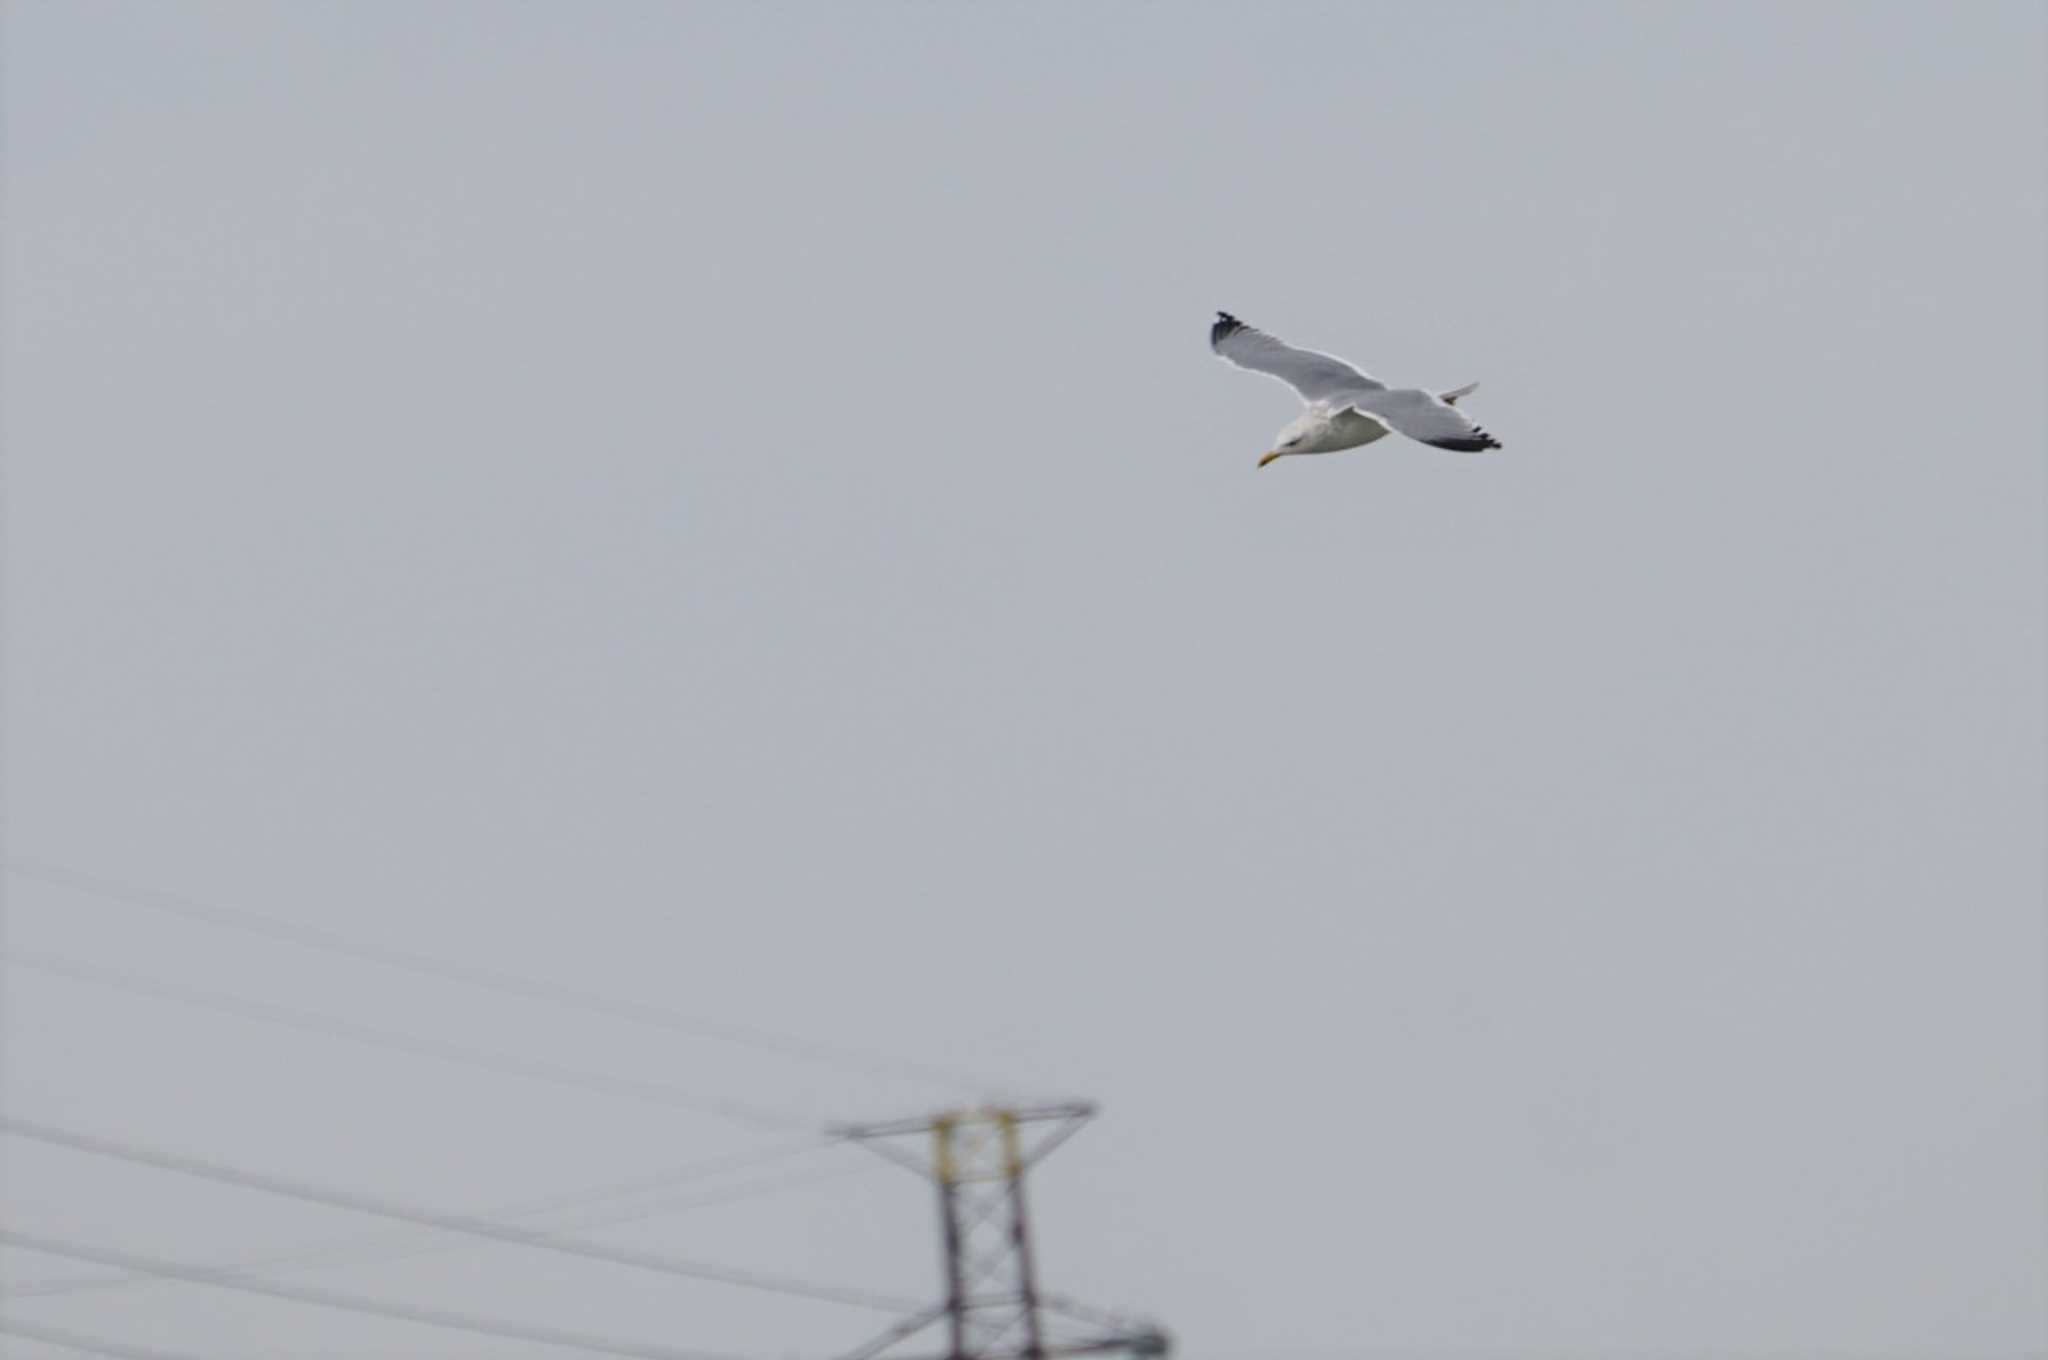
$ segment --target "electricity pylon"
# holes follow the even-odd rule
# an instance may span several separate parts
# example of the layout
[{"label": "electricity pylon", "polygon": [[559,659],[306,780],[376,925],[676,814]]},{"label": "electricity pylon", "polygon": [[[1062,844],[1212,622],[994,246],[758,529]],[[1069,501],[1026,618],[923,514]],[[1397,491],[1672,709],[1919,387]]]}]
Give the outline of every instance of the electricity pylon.
[{"label": "electricity pylon", "polygon": [[[860,1141],[935,1183],[940,1211],[945,1302],[908,1318],[842,1360],[877,1360],[884,1355],[910,1357],[896,1347],[939,1323],[945,1323],[946,1350],[924,1353],[923,1360],[1039,1360],[1120,1352],[1136,1357],[1165,1357],[1170,1344],[1163,1330],[1087,1309],[1040,1291],[1025,1196],[1027,1171],[1095,1115],[1093,1106],[1075,1103],[1027,1108],[997,1107],[957,1110],[898,1122],[839,1129],[840,1136]],[[898,1140],[919,1135],[929,1137],[928,1159],[906,1153]],[[1027,1132],[1038,1134],[1027,1147]]]}]

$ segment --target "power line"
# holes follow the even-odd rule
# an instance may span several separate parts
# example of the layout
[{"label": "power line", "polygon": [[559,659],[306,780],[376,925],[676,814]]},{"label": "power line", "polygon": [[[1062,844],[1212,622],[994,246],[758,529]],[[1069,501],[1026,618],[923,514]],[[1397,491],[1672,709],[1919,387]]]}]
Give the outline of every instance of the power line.
[{"label": "power line", "polygon": [[65,867],[18,859],[4,861],[5,872],[77,889],[167,913],[474,986],[811,1061],[861,1070],[873,1075],[908,1077],[982,1097],[991,1096],[990,1083],[978,1077],[939,1066],[704,1018],[647,1003],[617,999],[569,986],[356,939],[317,927],[296,924],[167,892],[122,883]]},{"label": "power line", "polygon": [[789,1129],[817,1127],[802,1117],[746,1103],[696,1095],[667,1084],[606,1075],[434,1039],[412,1036],[271,1004],[236,998],[55,956],[6,949],[0,957],[8,965],[274,1025],[612,1095],[682,1107],[762,1127]]},{"label": "power line", "polygon": [[[130,1252],[75,1243],[0,1225],[0,1242],[23,1249],[181,1281],[258,1294],[340,1310],[478,1334],[643,1360],[732,1360],[705,1352],[619,1341],[577,1331],[514,1323],[426,1305],[407,1304],[334,1290],[240,1276]],[[19,1326],[10,1318],[8,1328]]]},{"label": "power line", "polygon": [[[307,1268],[343,1264],[374,1264],[466,1245],[470,1242],[420,1244],[417,1239],[429,1230],[400,1228],[297,1248],[281,1249],[215,1263],[210,1267],[242,1274],[278,1268]],[[530,1216],[574,1207],[825,1149],[832,1144],[809,1142],[798,1146],[743,1158],[729,1157],[593,1189],[503,1207],[481,1216],[493,1220]],[[788,1175],[688,1197],[668,1197],[545,1229],[552,1234],[742,1200],[861,1171],[863,1167],[849,1166],[801,1175]],[[81,1292],[105,1292],[150,1284],[150,1277],[119,1272],[66,1277],[0,1291],[0,1299],[12,1300]]]},{"label": "power line", "polygon": [[88,1354],[110,1357],[114,1360],[208,1360],[190,1353],[172,1352],[87,1337],[64,1330],[27,1322],[17,1318],[0,1316],[0,1332],[39,1341]]},{"label": "power line", "polygon": [[[31,1140],[322,1205],[553,1252],[629,1266],[665,1274],[885,1311],[901,1311],[907,1306],[901,1298],[868,1291],[815,1284],[793,1278],[697,1262],[644,1251],[560,1237],[482,1218],[417,1208],[375,1196],[317,1186],[139,1146],[34,1121],[0,1116],[0,1129]],[[201,1270],[211,1277],[243,1280],[247,1277],[216,1270]]]},{"label": "power line", "polygon": [[[554,1225],[538,1231],[549,1239],[564,1233],[643,1220],[690,1209],[726,1204],[807,1185],[863,1174],[869,1168],[858,1166],[838,1166],[688,1197],[663,1199],[644,1204],[587,1215],[573,1222]],[[472,1246],[472,1242],[460,1241],[418,1244],[396,1252],[356,1253],[341,1258],[338,1263],[354,1265],[383,1263]]]}]

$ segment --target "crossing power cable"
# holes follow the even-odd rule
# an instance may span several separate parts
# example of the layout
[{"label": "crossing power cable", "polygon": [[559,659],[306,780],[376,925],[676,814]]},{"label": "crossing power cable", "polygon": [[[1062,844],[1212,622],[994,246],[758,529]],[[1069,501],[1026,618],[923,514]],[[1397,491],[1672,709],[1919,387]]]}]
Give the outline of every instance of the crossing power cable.
[{"label": "crossing power cable", "polygon": [[820,1128],[814,1121],[799,1115],[753,1104],[699,1095],[669,1084],[596,1073],[533,1059],[390,1031],[268,1003],[228,997],[204,990],[51,955],[10,949],[0,952],[0,961],[12,966],[278,1026],[616,1096],[691,1109],[759,1127],[783,1130]]},{"label": "crossing power cable", "polygon": [[[817,1284],[787,1276],[716,1265],[635,1249],[567,1238],[488,1219],[421,1208],[362,1193],[335,1189],[242,1169],[12,1116],[0,1116],[0,1130],[34,1141],[284,1197],[556,1253],[619,1264],[668,1275],[889,1312],[920,1306],[918,1301],[867,1290]],[[233,1271],[185,1266],[211,1283],[251,1284],[263,1281]]]},{"label": "crossing power cable", "polygon": [[121,882],[58,865],[12,857],[0,865],[6,872],[174,915],[507,994],[777,1053],[790,1057],[880,1075],[911,1078],[984,1099],[998,1094],[993,1084],[977,1076],[944,1067],[692,1015],[655,1004],[615,998],[571,986],[358,939],[320,927],[297,924],[172,893]]},{"label": "crossing power cable", "polygon": [[0,1224],[0,1242],[17,1248],[187,1282],[441,1328],[640,1360],[734,1360],[714,1353],[616,1340],[579,1331],[511,1322],[428,1305],[409,1304],[331,1289],[242,1276],[133,1252],[81,1244]]},{"label": "crossing power cable", "polygon": [[[587,1211],[574,1222],[554,1224],[541,1231],[551,1235],[734,1202],[866,1171],[867,1164],[837,1167],[755,1181],[684,1197],[670,1197],[603,1210],[593,1209],[597,1203],[740,1168],[822,1151],[833,1144],[811,1142],[748,1158],[726,1158],[598,1188],[505,1206],[478,1216],[494,1222],[582,1207]],[[244,1273],[383,1263],[470,1245],[475,1239],[420,1241],[437,1231],[415,1226],[364,1234],[301,1247],[278,1249],[211,1263],[208,1268]],[[68,1276],[0,1290],[0,1300],[16,1300],[85,1292],[111,1292],[155,1283],[152,1277],[114,1272]]]},{"label": "crossing power cable", "polygon": [[90,1337],[0,1314],[0,1334],[7,1334],[38,1341],[87,1354],[109,1357],[113,1360],[212,1360],[187,1352],[172,1352]]}]

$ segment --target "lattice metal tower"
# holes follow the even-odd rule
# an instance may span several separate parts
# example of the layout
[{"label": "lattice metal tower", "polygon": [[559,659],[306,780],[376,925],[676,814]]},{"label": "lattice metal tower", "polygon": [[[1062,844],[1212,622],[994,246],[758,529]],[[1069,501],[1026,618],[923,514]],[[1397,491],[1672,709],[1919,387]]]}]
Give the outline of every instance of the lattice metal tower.
[{"label": "lattice metal tower", "polygon": [[[1094,1107],[1082,1103],[1023,1108],[999,1107],[952,1111],[900,1122],[841,1129],[842,1136],[858,1140],[932,1181],[936,1188],[941,1221],[945,1302],[909,1318],[846,1358],[852,1360],[914,1354],[897,1347],[943,1323],[947,1344],[942,1352],[921,1352],[927,1360],[1050,1360],[1055,1357],[1116,1353],[1145,1357],[1165,1357],[1170,1343],[1162,1330],[1083,1307],[1040,1291],[1025,1194],[1026,1172],[1095,1115]],[[909,1154],[902,1141],[917,1135],[930,1140],[925,1159]]]}]

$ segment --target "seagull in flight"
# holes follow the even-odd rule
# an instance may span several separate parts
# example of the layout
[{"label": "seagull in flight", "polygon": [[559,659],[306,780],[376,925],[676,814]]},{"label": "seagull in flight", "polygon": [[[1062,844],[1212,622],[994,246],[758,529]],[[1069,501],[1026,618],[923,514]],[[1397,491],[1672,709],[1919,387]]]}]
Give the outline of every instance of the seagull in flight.
[{"label": "seagull in flight", "polygon": [[1392,389],[1339,358],[1293,347],[1221,311],[1209,334],[1213,352],[1235,366],[1274,377],[1292,387],[1308,406],[1306,411],[1277,435],[1275,445],[1257,461],[1261,468],[1284,456],[1326,453],[1368,444],[1393,430],[1432,446],[1463,452],[1478,452],[1501,447],[1501,443],[1455,408],[1456,401],[1476,389],[1476,382],[1438,395],[1419,389]]}]

